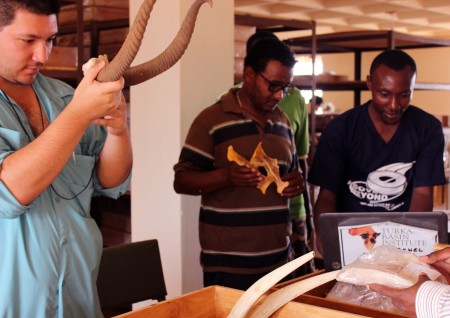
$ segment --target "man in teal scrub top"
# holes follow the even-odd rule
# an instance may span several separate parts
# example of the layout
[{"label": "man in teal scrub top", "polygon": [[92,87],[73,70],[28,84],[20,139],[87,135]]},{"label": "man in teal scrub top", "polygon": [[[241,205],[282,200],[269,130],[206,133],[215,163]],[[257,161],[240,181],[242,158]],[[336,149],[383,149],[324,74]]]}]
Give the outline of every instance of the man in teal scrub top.
[{"label": "man in teal scrub top", "polygon": [[123,78],[115,82],[101,83],[95,80],[97,74],[104,65],[100,64],[88,72],[75,91],[63,82],[40,75],[40,70],[48,58],[55,37],[58,31],[57,20],[59,5],[56,0],[1,0],[0,5],[0,234],[1,239],[0,258],[0,317],[26,318],[31,317],[101,317],[96,288],[96,281],[102,249],[102,239],[99,229],[90,214],[90,204],[92,195],[104,195],[116,198],[125,192],[129,183],[132,161],[130,137],[126,119],[126,105],[122,94]]}]

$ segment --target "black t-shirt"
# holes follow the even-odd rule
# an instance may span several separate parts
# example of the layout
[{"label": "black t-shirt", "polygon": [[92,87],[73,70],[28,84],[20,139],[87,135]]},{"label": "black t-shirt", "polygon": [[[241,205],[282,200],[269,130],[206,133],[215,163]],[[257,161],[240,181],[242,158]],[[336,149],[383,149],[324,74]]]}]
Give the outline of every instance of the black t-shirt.
[{"label": "black t-shirt", "polygon": [[376,131],[368,113],[367,103],[359,107],[354,108],[342,114],[329,123],[321,136],[312,166],[309,175],[308,181],[313,184],[335,192],[337,196],[337,211],[350,212],[375,211],[408,211],[413,187],[431,186],[445,183],[443,160],[444,137],[441,123],[433,116],[414,106],[409,106],[404,113],[399,126],[391,140],[387,144]]}]

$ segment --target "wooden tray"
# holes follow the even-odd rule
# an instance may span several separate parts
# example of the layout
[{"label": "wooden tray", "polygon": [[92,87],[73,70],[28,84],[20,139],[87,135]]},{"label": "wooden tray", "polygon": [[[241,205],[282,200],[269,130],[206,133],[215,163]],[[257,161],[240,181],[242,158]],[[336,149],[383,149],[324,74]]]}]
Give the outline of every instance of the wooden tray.
[{"label": "wooden tray", "polygon": [[[177,318],[226,318],[237,301],[244,291],[218,286],[211,286],[182,296],[124,314],[116,317],[125,318],[164,317]],[[273,314],[272,317],[283,318],[302,317],[315,318],[313,317],[328,318],[347,318],[368,317],[330,309],[297,302],[290,302]]]},{"label": "wooden tray", "polygon": [[[83,10],[83,19],[85,22],[90,21],[101,21],[114,20],[129,19],[129,11],[127,7],[99,6],[85,6]],[[77,18],[76,6],[74,5],[68,5],[61,8],[58,19],[59,25],[74,24]]]}]

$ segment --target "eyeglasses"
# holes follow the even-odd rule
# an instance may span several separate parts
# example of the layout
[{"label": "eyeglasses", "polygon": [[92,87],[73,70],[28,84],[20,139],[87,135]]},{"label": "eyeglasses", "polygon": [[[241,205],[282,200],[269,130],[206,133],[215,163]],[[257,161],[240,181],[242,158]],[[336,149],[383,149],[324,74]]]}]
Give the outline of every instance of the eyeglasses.
[{"label": "eyeglasses", "polygon": [[276,93],[280,91],[280,90],[284,93],[282,94],[287,94],[291,92],[293,90],[294,86],[292,83],[284,84],[281,83],[276,81],[271,81],[266,78],[261,72],[257,72],[258,76],[259,75],[267,82],[268,86],[268,90],[272,93]]}]

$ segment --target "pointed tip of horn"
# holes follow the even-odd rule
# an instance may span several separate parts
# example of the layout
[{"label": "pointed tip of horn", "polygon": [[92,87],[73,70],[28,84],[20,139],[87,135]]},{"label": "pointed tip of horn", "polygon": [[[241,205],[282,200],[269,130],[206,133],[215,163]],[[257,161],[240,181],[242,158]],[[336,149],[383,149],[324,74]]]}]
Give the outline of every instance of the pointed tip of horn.
[{"label": "pointed tip of horn", "polygon": [[211,6],[209,7],[213,7],[213,0],[196,0],[194,4],[195,5],[201,6],[202,4],[207,3]]}]

